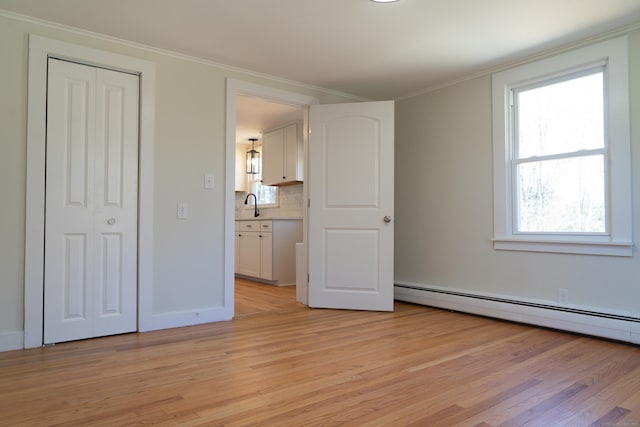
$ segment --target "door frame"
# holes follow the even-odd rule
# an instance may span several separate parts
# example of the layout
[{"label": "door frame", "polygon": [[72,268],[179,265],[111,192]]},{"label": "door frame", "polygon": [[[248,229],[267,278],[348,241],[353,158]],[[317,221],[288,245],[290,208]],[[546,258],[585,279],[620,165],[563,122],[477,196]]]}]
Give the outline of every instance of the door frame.
[{"label": "door frame", "polygon": [[[236,95],[243,95],[255,96],[278,102],[300,106],[304,109],[303,136],[303,157],[305,164],[304,170],[303,205],[309,198],[307,181],[308,183],[308,133],[309,107],[319,103],[319,99],[315,97],[273,88],[235,79],[227,78],[226,83],[226,138],[225,215],[225,247],[224,298],[226,307],[234,308],[234,281],[235,233],[235,175],[236,119]],[[308,283],[305,279],[303,287],[296,286],[296,299],[304,304],[308,304]],[[307,225],[308,209],[303,208],[303,242],[308,242]],[[304,270],[302,277],[306,278],[308,269],[307,258],[307,246],[305,243],[304,258],[302,263]]]},{"label": "door frame", "polygon": [[47,63],[49,57],[140,75],[138,209],[138,331],[152,329],[153,227],[154,171],[155,64],[148,61],[29,34],[27,155],[26,210],[25,220],[24,311],[24,348],[40,347],[43,343],[44,241],[45,199],[46,131]]}]

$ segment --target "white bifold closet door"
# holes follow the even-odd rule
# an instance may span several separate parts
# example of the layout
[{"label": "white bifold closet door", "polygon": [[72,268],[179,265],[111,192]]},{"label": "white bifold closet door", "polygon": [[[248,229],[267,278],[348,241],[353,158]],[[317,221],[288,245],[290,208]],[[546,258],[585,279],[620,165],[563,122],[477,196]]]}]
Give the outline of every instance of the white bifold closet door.
[{"label": "white bifold closet door", "polygon": [[137,222],[139,76],[49,58],[48,71],[45,227],[44,344],[129,332],[137,330]]}]

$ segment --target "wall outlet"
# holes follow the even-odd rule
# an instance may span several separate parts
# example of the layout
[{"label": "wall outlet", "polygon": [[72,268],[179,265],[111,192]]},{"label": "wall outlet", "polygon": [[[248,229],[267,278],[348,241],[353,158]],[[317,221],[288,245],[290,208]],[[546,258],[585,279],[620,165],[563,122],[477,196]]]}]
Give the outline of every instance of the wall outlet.
[{"label": "wall outlet", "polygon": [[180,219],[187,219],[188,217],[188,207],[187,203],[178,203],[177,206],[177,218]]},{"label": "wall outlet", "polygon": [[204,188],[207,189],[214,189],[215,185],[214,174],[212,173],[206,173],[204,176]]},{"label": "wall outlet", "polygon": [[561,304],[565,304],[565,305],[569,303],[569,293],[568,289],[564,288],[559,288],[558,291],[558,302]]}]

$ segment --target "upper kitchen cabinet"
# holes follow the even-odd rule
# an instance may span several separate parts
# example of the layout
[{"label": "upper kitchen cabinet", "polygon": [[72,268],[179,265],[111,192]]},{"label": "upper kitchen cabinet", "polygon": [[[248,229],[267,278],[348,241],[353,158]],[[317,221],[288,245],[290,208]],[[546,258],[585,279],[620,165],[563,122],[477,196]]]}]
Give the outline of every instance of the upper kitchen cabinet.
[{"label": "upper kitchen cabinet", "polygon": [[264,185],[280,186],[303,182],[303,160],[302,123],[297,122],[268,131],[263,134],[262,161],[262,180]]}]

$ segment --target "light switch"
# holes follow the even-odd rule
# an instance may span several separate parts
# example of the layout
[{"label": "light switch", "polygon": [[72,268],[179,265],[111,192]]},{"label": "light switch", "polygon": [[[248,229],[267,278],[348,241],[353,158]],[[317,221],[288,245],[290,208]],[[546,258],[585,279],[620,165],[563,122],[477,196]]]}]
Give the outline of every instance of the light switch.
[{"label": "light switch", "polygon": [[188,217],[188,204],[186,203],[178,203],[177,206],[177,218],[180,219],[187,219]]},{"label": "light switch", "polygon": [[206,173],[204,176],[204,188],[207,189],[214,189],[214,174],[210,173]]}]

